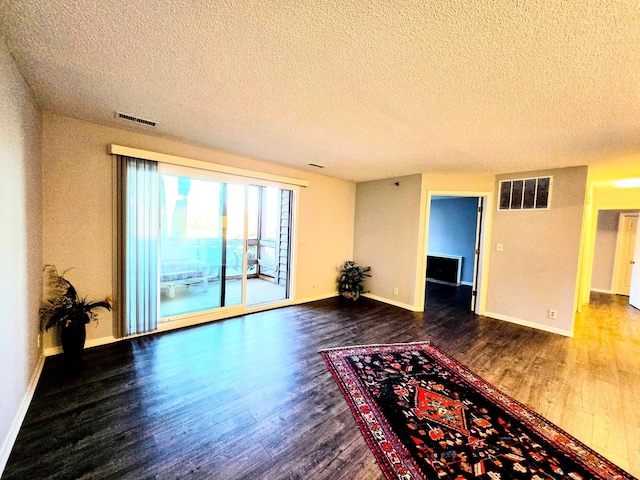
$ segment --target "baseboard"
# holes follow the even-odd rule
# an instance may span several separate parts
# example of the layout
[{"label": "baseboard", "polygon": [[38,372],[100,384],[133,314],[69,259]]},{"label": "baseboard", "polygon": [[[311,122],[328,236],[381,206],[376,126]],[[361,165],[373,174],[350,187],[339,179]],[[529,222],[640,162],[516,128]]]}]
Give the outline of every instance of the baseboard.
[{"label": "baseboard", "polygon": [[[85,349],[108,344],[116,342],[120,340],[112,336],[107,336],[94,339],[90,339],[86,340],[85,345]],[[56,355],[62,353],[62,346],[55,346],[53,347],[45,348],[43,352],[45,357]]]},{"label": "baseboard", "polygon": [[591,292],[595,292],[607,294],[613,294],[613,292],[611,289],[607,290],[608,289],[603,289],[591,288],[590,290]]},{"label": "baseboard", "polygon": [[318,295],[319,296],[308,297],[296,299],[295,304],[300,304],[312,302],[326,299],[335,297],[339,294],[335,291],[334,293]]},{"label": "baseboard", "polygon": [[413,305],[411,305],[395,301],[387,298],[381,297],[367,293],[365,294],[361,295],[365,297],[401,308],[415,312],[423,310],[416,310]]},{"label": "baseboard", "polygon": [[37,363],[29,383],[25,394],[9,431],[0,451],[0,477],[3,472],[25,417],[33,397],[44,366],[45,356],[41,355]]},{"label": "baseboard", "polygon": [[533,322],[526,320],[495,313],[491,312],[486,312],[484,316],[516,324],[523,326],[556,334],[568,337],[573,337],[573,332],[571,331]]}]

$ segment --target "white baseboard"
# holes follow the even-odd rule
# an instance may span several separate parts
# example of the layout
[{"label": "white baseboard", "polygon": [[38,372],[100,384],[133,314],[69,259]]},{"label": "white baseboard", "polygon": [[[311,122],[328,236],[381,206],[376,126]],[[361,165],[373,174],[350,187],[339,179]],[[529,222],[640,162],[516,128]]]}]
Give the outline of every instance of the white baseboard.
[{"label": "white baseboard", "polygon": [[[120,340],[112,336],[105,337],[101,337],[96,339],[88,339],[85,343],[85,349],[108,344],[116,342]],[[62,346],[55,346],[53,347],[45,348],[43,352],[45,357],[56,355],[62,353]]]},{"label": "white baseboard", "polygon": [[27,412],[33,397],[44,366],[45,356],[41,355],[35,367],[26,391],[19,408],[15,416],[10,429],[2,445],[0,452],[0,477],[3,472]]},{"label": "white baseboard", "polygon": [[569,330],[561,329],[554,327],[529,321],[491,312],[487,312],[483,315],[485,316],[531,328],[569,337],[573,337],[573,332]]},{"label": "white baseboard", "polygon": [[608,289],[603,289],[591,288],[590,291],[595,292],[609,294],[613,294],[613,292],[611,289],[607,290]]},{"label": "white baseboard", "polygon": [[381,297],[367,293],[362,295],[362,296],[378,301],[395,306],[401,308],[415,312],[423,310],[416,310],[413,305],[411,305],[395,301],[387,298]]},{"label": "white baseboard", "polygon": [[335,292],[334,293],[318,295],[319,296],[308,297],[296,299],[295,304],[300,304],[307,303],[315,301],[324,300],[324,299],[336,297],[339,293]]}]

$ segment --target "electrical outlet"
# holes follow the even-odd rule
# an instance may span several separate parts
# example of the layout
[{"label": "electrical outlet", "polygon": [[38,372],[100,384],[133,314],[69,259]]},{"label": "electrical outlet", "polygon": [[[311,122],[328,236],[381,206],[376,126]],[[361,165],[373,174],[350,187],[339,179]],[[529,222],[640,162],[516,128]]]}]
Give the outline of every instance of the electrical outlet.
[{"label": "electrical outlet", "polygon": [[398,287],[394,287],[393,292],[394,295],[398,295]]},{"label": "electrical outlet", "polygon": [[550,309],[548,315],[549,318],[553,319],[557,319],[557,311],[558,310]]},{"label": "electrical outlet", "polygon": [[311,287],[313,291],[314,290],[315,290],[316,285],[314,284],[313,283]]}]

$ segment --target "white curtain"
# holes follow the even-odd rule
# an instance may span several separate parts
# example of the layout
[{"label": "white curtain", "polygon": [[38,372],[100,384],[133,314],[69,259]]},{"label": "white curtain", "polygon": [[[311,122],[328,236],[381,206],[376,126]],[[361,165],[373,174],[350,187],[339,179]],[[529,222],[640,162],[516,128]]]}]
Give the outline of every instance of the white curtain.
[{"label": "white curtain", "polygon": [[118,221],[117,234],[116,290],[118,294],[116,300],[116,317],[114,334],[117,338],[154,331],[157,327],[158,315],[158,254],[160,217],[159,212],[159,175],[157,162],[123,156],[116,156],[118,185],[117,194]]}]

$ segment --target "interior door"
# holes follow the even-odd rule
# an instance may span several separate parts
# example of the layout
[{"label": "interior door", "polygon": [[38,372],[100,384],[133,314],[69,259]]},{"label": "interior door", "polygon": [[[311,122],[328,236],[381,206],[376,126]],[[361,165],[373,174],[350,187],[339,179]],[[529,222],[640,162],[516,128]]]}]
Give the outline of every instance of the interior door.
[{"label": "interior door", "polygon": [[640,235],[637,234],[637,225],[636,230],[634,248],[634,257],[631,266],[630,294],[629,299],[630,305],[640,310]]},{"label": "interior door", "polygon": [[478,210],[476,232],[474,262],[473,281],[471,303],[471,311],[475,312],[478,300],[479,269],[479,260],[481,244],[481,233],[484,197],[478,197]]},{"label": "interior door", "polygon": [[619,238],[616,255],[616,261],[614,285],[614,293],[621,295],[630,295],[632,274],[632,270],[634,259],[634,253],[636,242],[636,235],[638,219],[638,214],[621,214],[618,233]]}]

